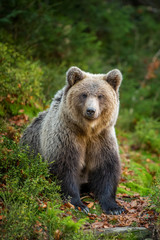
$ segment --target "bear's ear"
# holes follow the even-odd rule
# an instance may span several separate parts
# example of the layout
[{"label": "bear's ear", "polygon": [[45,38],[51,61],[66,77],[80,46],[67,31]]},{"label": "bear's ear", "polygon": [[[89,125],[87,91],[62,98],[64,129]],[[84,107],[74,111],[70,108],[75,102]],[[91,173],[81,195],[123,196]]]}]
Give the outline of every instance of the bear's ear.
[{"label": "bear's ear", "polygon": [[66,78],[67,82],[69,85],[70,86],[72,86],[76,83],[84,78],[84,74],[81,69],[80,69],[77,67],[73,67],[69,68],[69,69],[66,74]]},{"label": "bear's ear", "polygon": [[119,89],[119,87],[120,85],[122,80],[122,76],[121,72],[117,69],[115,69],[109,72],[104,76],[104,80],[106,80],[113,88],[117,93]]}]

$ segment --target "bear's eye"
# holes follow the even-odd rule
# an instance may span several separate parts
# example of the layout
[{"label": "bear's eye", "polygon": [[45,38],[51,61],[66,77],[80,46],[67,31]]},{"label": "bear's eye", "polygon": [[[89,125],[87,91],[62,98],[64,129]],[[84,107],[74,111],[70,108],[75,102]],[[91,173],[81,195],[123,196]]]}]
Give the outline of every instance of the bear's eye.
[{"label": "bear's eye", "polygon": [[84,99],[87,98],[87,94],[83,93],[85,94],[82,94],[82,96]]},{"label": "bear's eye", "polygon": [[103,97],[103,95],[98,95],[98,99],[102,99]]}]

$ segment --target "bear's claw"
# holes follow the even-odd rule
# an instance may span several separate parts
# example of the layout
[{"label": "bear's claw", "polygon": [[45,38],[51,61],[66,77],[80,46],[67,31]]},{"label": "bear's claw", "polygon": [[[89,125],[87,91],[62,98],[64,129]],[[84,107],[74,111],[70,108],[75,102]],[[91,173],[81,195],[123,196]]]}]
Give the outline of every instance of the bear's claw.
[{"label": "bear's claw", "polygon": [[117,206],[116,208],[113,208],[105,210],[103,211],[107,214],[114,215],[119,215],[126,211],[125,208]]},{"label": "bear's claw", "polygon": [[82,211],[87,214],[89,213],[89,208],[85,206],[85,207],[82,208],[81,206],[81,209]]},{"label": "bear's claw", "polygon": [[89,213],[89,208],[82,203],[83,204],[79,204],[76,206],[74,207],[79,210],[80,207],[81,211],[87,214]]},{"label": "bear's claw", "polygon": [[108,205],[108,202],[104,201],[105,202],[101,202],[101,206],[104,212],[104,213],[114,215],[118,215],[126,211],[126,209],[118,205],[117,204],[117,203],[113,201],[114,202],[110,202]]},{"label": "bear's claw", "polygon": [[71,202],[75,207],[75,209],[79,210],[80,207],[81,211],[87,214],[88,214],[89,210],[87,206],[85,205],[80,201],[75,201],[75,199],[72,199]]}]

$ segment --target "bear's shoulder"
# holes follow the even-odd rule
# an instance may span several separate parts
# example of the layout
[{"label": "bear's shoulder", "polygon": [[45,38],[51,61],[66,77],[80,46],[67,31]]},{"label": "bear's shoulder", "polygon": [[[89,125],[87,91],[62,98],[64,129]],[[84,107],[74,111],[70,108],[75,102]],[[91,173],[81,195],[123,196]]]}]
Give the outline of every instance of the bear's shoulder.
[{"label": "bear's shoulder", "polygon": [[62,100],[62,98],[64,93],[64,89],[66,88],[63,88],[57,92],[54,96],[54,98],[52,98],[51,108],[54,107],[54,108],[58,108],[59,105]]},{"label": "bear's shoulder", "polygon": [[64,88],[63,88],[57,92],[52,100],[55,101],[59,101],[57,102],[61,101],[64,91]]}]

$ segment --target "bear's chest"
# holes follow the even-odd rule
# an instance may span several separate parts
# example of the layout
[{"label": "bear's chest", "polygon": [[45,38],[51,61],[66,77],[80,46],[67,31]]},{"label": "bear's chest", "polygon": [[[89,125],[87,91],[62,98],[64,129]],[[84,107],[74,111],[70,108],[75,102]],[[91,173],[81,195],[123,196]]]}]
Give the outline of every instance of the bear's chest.
[{"label": "bear's chest", "polygon": [[88,182],[87,181],[89,172],[93,169],[95,168],[99,161],[100,145],[99,141],[97,138],[96,141],[91,140],[85,141],[85,144],[81,145],[80,156],[79,160],[80,174],[80,178],[82,183]]}]

